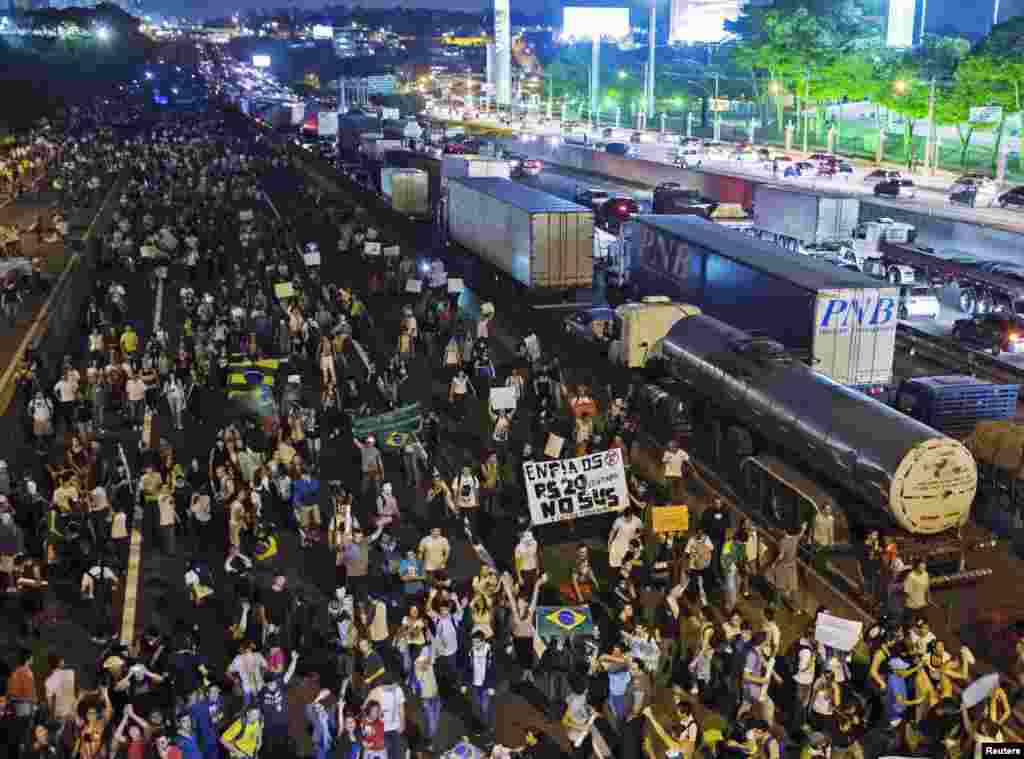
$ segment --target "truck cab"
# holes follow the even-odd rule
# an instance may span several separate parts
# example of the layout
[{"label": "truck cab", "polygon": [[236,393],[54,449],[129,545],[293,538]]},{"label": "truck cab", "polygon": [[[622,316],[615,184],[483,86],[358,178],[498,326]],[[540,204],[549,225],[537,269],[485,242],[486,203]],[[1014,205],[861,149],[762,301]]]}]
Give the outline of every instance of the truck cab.
[{"label": "truck cab", "polygon": [[893,393],[892,405],[901,412],[951,437],[963,439],[973,431],[977,423],[984,421],[1009,420],[1015,419],[1020,385],[1006,385],[987,382],[965,375],[949,375],[947,376],[920,377],[904,380]]},{"label": "truck cab", "polygon": [[627,303],[613,310],[606,307],[597,307],[578,312],[567,318],[563,324],[565,332],[576,341],[595,347],[614,364],[632,368],[642,368],[646,363],[650,349],[659,340],[681,319],[700,314],[700,309],[692,305],[675,303],[665,296],[647,296],[640,302]]}]

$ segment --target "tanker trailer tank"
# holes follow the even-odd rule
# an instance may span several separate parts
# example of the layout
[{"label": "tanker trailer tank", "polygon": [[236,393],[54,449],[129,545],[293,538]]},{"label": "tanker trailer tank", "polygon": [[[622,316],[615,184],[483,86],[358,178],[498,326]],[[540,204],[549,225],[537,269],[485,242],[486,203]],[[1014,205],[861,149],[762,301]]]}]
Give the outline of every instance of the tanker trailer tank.
[{"label": "tanker trailer tank", "polygon": [[[791,357],[779,343],[744,332],[703,314],[679,321],[651,352],[657,364],[680,382],[692,396],[695,428],[706,434],[712,464],[735,483],[749,504],[777,523],[791,528],[812,519],[825,503],[835,504],[855,530],[895,528],[936,548],[944,539],[948,545],[937,552],[952,553],[948,536],[966,523],[979,481],[973,456],[962,444],[865,395],[838,384]],[[933,549],[924,545],[919,555],[929,555]],[[963,552],[965,546],[958,538],[956,551]]]}]

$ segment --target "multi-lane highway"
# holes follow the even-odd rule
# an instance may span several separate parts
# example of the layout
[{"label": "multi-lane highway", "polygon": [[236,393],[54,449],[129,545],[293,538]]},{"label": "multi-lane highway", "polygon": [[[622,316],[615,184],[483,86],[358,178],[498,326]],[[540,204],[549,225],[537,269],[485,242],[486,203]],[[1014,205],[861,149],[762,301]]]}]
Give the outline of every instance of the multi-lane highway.
[{"label": "multi-lane highway", "polygon": [[[915,184],[916,196],[896,199],[878,197],[873,194],[874,184],[865,179],[876,167],[870,164],[853,163],[854,173],[833,177],[806,176],[802,177],[784,177],[781,164],[777,175],[773,176],[771,163],[707,157],[702,160],[699,169],[735,177],[802,189],[834,190],[867,196],[879,204],[900,210],[910,209],[925,214],[940,214],[945,217],[1017,232],[1024,232],[1024,212],[995,207],[973,208],[950,203],[948,195],[951,183],[957,178],[947,172],[939,172],[934,175],[918,171],[909,176]],[[560,134],[560,125],[556,123],[516,131],[526,140],[523,147],[542,156],[551,154],[565,143]],[[658,163],[671,164],[677,146],[654,142],[634,144],[638,158]],[[627,141],[634,130],[617,130],[614,138],[604,138],[599,132],[587,133],[591,142]],[[800,160],[802,155],[792,150],[789,154],[795,160]],[[779,151],[769,148],[773,154]]]}]

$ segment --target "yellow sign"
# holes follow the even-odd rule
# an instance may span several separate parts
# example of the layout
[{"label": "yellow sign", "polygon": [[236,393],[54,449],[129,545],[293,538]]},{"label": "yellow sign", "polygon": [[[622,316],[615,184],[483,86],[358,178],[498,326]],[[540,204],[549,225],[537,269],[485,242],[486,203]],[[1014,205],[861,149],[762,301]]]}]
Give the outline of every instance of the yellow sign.
[{"label": "yellow sign", "polygon": [[276,283],[274,287],[275,295],[279,300],[284,300],[295,296],[295,291],[292,282],[282,282],[280,283]]},{"label": "yellow sign", "polygon": [[653,530],[657,533],[684,532],[689,531],[689,511],[687,505],[674,505],[670,506],[653,507]]}]

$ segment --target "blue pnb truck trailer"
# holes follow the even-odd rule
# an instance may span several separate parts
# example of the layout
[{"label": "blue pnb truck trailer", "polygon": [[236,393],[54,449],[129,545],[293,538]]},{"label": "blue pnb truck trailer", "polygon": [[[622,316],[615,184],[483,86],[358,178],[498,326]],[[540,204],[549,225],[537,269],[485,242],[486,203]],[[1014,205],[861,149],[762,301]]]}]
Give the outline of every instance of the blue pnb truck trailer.
[{"label": "blue pnb truck trailer", "polygon": [[865,275],[785,251],[779,247],[692,215],[646,215],[634,217],[622,228],[619,261],[613,262],[612,273],[634,300],[647,295],[666,295],[673,300],[698,306],[703,312],[737,328],[778,341],[794,355],[837,382],[878,397],[887,395],[891,386],[898,314],[899,289]]}]

